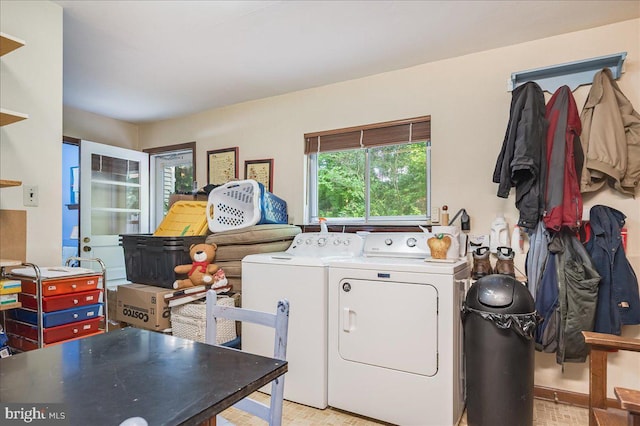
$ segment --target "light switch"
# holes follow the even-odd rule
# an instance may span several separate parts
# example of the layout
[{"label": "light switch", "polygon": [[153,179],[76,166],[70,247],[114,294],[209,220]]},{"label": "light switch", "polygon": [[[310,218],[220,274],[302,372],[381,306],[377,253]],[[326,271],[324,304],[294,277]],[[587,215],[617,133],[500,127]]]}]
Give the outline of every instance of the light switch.
[{"label": "light switch", "polygon": [[35,185],[23,185],[23,206],[32,206],[34,207],[38,206],[39,200],[38,191],[38,187]]}]

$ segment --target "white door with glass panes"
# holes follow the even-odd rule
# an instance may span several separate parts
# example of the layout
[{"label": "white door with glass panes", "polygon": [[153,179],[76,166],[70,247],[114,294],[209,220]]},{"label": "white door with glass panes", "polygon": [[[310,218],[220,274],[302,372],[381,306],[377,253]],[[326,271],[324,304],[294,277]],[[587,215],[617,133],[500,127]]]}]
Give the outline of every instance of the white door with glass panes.
[{"label": "white door with glass panes", "polygon": [[[142,152],[81,140],[80,148],[80,257],[101,259],[105,263],[107,282],[119,283],[127,281],[123,248],[120,245],[120,234],[140,234],[149,232],[149,173],[148,154]],[[86,267],[98,266],[87,263]]]}]

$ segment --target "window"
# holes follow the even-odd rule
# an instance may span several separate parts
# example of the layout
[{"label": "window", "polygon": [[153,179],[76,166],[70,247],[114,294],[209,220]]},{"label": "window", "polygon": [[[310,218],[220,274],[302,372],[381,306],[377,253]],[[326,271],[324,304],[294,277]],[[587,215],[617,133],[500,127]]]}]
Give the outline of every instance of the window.
[{"label": "window", "polygon": [[305,134],[305,153],[308,157],[308,223],[317,223],[319,217],[324,217],[333,222],[356,223],[395,222],[399,221],[423,222],[430,217],[430,116],[335,130]]},{"label": "window", "polygon": [[169,196],[174,193],[191,193],[196,185],[195,180],[195,142],[145,150],[150,155],[151,193],[151,221],[152,229],[156,229],[169,211]]}]

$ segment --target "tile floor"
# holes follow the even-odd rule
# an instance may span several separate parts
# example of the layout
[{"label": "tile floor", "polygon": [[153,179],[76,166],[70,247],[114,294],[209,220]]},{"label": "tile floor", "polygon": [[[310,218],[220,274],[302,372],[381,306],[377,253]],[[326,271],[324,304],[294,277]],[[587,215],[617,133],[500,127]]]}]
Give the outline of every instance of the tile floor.
[{"label": "tile floor", "polygon": [[[285,400],[283,410],[283,426],[370,426],[386,424],[330,408],[320,410],[290,402]],[[534,404],[534,426],[581,426],[588,425],[588,409],[535,399]],[[266,423],[235,409],[231,408],[222,413],[225,419],[237,425],[248,426],[258,425],[262,426]],[[268,396],[257,391],[253,397],[258,400],[265,402],[268,400]],[[466,415],[464,415],[458,426],[467,426]],[[224,421],[218,421],[218,425],[224,425]]]}]

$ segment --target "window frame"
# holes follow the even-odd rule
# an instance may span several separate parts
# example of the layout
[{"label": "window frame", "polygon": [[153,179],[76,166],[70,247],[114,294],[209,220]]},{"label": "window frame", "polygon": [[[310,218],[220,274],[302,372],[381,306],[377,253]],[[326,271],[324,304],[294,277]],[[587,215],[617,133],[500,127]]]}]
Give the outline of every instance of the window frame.
[{"label": "window frame", "polygon": [[169,155],[173,153],[186,152],[190,151],[192,160],[192,181],[195,181],[197,175],[196,172],[196,141],[146,149],[141,150],[149,155],[149,206],[150,224],[153,229],[159,225],[163,218],[159,217],[158,218],[159,212],[156,205],[158,201],[156,195],[156,176],[157,172],[155,165],[154,156]]},{"label": "window frame", "polygon": [[[430,116],[422,116],[413,118],[319,132],[305,134],[305,158],[307,163],[306,186],[305,220],[307,224],[318,224],[318,154],[322,152],[337,151],[344,151],[354,149],[363,149],[365,157],[365,213],[363,218],[330,218],[332,224],[353,225],[382,225],[402,223],[402,225],[412,225],[429,223],[431,219],[431,134],[430,130],[431,122]],[[426,212],[424,216],[406,216],[370,217],[370,168],[369,149],[387,145],[397,145],[424,142],[426,153],[425,175],[426,181]],[[408,134],[403,141],[398,139],[406,129]],[[420,126],[419,133],[413,133],[414,125]],[[330,141],[323,147],[323,137]],[[390,137],[385,140],[385,135]]]}]

